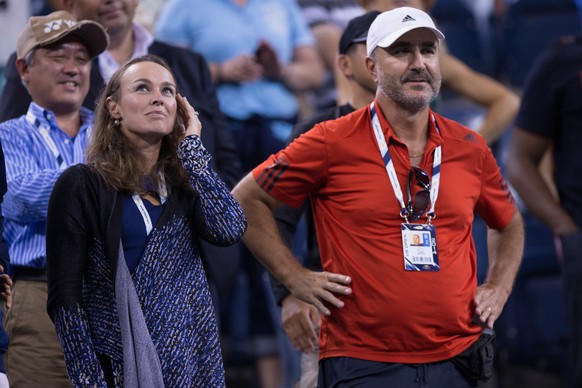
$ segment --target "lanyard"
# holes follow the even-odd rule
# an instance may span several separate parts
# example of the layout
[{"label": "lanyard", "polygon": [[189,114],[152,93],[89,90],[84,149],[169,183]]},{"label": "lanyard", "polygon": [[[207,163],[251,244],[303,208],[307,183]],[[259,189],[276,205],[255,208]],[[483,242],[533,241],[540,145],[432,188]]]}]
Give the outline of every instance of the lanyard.
[{"label": "lanyard", "polygon": [[[131,196],[138,209],[143,219],[145,225],[146,231],[146,235],[149,235],[153,228],[153,224],[150,216],[140,195],[136,193]],[[167,196],[167,192],[165,183],[163,179],[163,175],[160,174],[160,182],[159,193],[161,205],[165,203]]]},{"label": "lanyard", "polygon": [[51,137],[49,131],[46,126],[42,125],[40,121],[29,111],[26,115],[26,119],[38,129],[42,138],[49,150],[53,155],[59,165],[59,169],[65,169],[67,166],[56,145],[54,141]]},{"label": "lanyard", "polygon": [[[379,149],[382,158],[385,164],[385,167],[395,195],[401,207],[401,217],[407,219],[408,212],[404,202],[403,195],[391,157],[389,153],[388,147],[373,101],[370,106],[372,127]],[[427,215],[428,223],[436,217],[434,210],[438,194],[440,183],[440,170],[442,155],[441,146],[437,146],[434,151],[433,167],[430,193],[431,207]],[[435,117],[431,114],[436,130],[440,133]]]}]

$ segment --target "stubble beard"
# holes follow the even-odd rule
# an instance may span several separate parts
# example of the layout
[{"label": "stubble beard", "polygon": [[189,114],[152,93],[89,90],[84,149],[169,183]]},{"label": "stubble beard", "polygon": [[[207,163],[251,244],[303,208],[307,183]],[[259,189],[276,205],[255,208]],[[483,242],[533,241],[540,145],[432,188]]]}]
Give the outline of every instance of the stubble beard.
[{"label": "stubble beard", "polygon": [[442,78],[433,78],[427,73],[424,74],[425,79],[433,93],[413,94],[404,90],[404,85],[407,79],[401,80],[382,74],[380,77],[380,82],[378,86],[383,94],[396,103],[401,108],[412,113],[417,113],[425,109],[437,96],[440,90],[442,82]]}]

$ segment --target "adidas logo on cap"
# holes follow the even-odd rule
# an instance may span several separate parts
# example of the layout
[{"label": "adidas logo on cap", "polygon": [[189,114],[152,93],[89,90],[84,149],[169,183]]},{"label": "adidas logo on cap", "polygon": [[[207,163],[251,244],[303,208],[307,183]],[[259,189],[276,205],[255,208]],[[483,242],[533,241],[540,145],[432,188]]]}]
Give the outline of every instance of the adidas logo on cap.
[{"label": "adidas logo on cap", "polygon": [[386,48],[390,46],[403,35],[414,29],[423,28],[427,29],[433,32],[437,40],[441,40],[445,37],[436,27],[430,16],[426,13],[418,9],[410,7],[400,7],[380,14],[374,20],[370,26],[366,41],[366,52],[369,57],[376,47],[381,47]]}]

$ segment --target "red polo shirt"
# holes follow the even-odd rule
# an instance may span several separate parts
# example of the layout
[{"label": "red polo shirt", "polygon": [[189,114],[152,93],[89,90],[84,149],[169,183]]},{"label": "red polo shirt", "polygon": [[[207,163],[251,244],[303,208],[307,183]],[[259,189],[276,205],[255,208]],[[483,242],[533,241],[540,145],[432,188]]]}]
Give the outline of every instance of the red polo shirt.
[{"label": "red polo shirt", "polygon": [[[369,108],[364,108],[341,118],[319,124],[253,170],[253,176],[266,192],[289,205],[297,207],[309,196],[313,209],[324,270],[352,277],[352,295],[340,297],[346,303],[342,309],[332,308],[332,315],[323,319],[320,335],[320,358],[344,356],[383,362],[424,363],[445,360],[463,351],[479,336],[481,328],[471,322],[474,311],[473,299],[476,288],[476,254],[471,232],[474,211],[478,212],[490,227],[501,229],[507,225],[514,213],[514,203],[490,149],[480,135],[457,123],[435,114],[440,135],[431,121],[428,142],[420,167],[431,176],[434,150],[438,145],[442,146],[441,180],[434,220],[440,268],[439,272],[413,272],[404,270],[400,208],[391,185],[372,130]],[[398,178],[405,196],[408,172],[411,167],[406,146],[398,139],[376,103],[376,107]]]}]

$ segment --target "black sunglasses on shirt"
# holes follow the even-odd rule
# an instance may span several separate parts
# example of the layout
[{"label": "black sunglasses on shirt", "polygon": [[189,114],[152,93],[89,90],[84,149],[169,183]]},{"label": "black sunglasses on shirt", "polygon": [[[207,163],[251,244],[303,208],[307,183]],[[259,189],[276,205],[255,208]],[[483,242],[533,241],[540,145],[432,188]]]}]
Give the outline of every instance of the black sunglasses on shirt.
[{"label": "black sunglasses on shirt", "polygon": [[[427,173],[418,167],[414,166],[410,171],[409,169],[407,188],[408,201],[406,209],[408,212],[408,217],[409,221],[415,221],[421,218],[428,208],[430,201],[430,179],[427,174]],[[411,184],[413,183],[422,189],[414,195],[414,201],[411,196]]]}]

